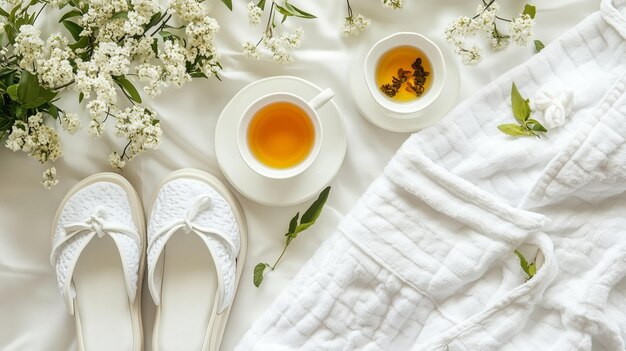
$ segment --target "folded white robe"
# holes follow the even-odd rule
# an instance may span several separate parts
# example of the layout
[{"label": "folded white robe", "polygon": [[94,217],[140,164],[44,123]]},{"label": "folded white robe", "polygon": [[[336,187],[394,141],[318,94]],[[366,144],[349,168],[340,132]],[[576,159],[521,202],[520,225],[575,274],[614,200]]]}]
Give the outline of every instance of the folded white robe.
[{"label": "folded white robe", "polygon": [[[238,349],[281,350],[624,350],[626,333],[626,87],[626,0],[605,1],[599,10],[521,66],[504,75],[452,111],[434,127],[412,135],[339,226],[337,232],[326,241],[267,312],[242,339]],[[545,136],[513,138],[498,132],[498,124],[515,122],[511,112],[510,91],[513,80],[523,95],[532,98],[538,90],[573,91],[573,105],[564,126],[549,131]],[[529,260],[536,256],[541,268],[528,282],[514,250],[520,246]],[[543,120],[543,112],[533,111],[533,118]]]}]

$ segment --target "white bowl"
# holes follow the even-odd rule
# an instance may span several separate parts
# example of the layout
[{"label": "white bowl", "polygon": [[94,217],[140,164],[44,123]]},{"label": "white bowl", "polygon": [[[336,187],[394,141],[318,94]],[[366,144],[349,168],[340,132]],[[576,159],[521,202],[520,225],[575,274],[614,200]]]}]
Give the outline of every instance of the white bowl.
[{"label": "white bowl", "polygon": [[[374,44],[366,56],[363,69],[364,69],[365,80],[369,91],[377,104],[397,117],[401,118],[422,110],[429,106],[438,98],[442,91],[446,78],[446,71],[445,64],[442,52],[436,44],[421,34],[409,32],[399,32],[382,39]],[[432,79],[432,83],[428,90],[419,98],[410,102],[396,102],[387,97],[380,89],[376,81],[376,71],[379,61],[383,55],[392,49],[401,46],[409,46],[414,47],[422,51],[428,58],[431,64],[431,71],[428,77]]]}]

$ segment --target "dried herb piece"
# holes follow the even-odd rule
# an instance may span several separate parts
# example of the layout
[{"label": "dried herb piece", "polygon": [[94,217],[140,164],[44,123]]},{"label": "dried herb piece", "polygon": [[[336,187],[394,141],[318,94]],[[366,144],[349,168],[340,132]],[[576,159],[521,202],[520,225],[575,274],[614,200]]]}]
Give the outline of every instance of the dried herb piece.
[{"label": "dried herb piece", "polygon": [[392,84],[383,84],[381,87],[381,91],[390,97],[394,97],[397,94],[401,87],[408,79],[410,71],[399,68],[397,72],[397,77],[395,76],[392,77]]},{"label": "dried herb piece", "polygon": [[413,77],[413,83],[409,82],[406,90],[411,92],[415,92],[418,97],[422,95],[425,90],[424,86],[429,75],[431,73],[425,70],[422,64],[422,59],[418,57],[412,65],[413,70],[414,68]]}]

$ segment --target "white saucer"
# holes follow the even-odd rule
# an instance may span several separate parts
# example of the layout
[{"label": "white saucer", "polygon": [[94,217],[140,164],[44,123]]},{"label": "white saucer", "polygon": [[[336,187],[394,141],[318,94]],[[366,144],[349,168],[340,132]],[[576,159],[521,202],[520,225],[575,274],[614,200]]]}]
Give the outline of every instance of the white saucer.
[{"label": "white saucer", "polygon": [[349,81],[354,102],[360,113],[373,124],[384,129],[395,132],[415,132],[432,125],[456,105],[460,84],[460,74],[456,63],[458,59],[450,54],[444,43],[434,40],[441,50],[444,57],[446,68],[446,80],[441,94],[430,106],[416,113],[400,117],[392,115],[377,104],[368,89],[363,72],[364,61],[368,50],[378,39],[371,42],[364,42],[355,56],[349,72]]},{"label": "white saucer", "polygon": [[251,200],[262,204],[274,206],[285,206],[294,205],[305,201],[315,196],[334,178],[343,162],[347,147],[347,141],[345,129],[338,107],[332,100],[324,106],[318,110],[324,131],[320,153],[314,162],[304,173],[289,179],[272,179],[264,177],[253,171],[245,162],[238,151],[237,142],[237,126],[247,106],[260,97],[267,94],[281,92],[289,92],[309,101],[323,90],[306,80],[295,77],[287,76],[278,76],[260,80],[250,84],[239,91],[223,109],[216,126],[215,141],[215,147],[218,163],[223,173],[236,190]]}]

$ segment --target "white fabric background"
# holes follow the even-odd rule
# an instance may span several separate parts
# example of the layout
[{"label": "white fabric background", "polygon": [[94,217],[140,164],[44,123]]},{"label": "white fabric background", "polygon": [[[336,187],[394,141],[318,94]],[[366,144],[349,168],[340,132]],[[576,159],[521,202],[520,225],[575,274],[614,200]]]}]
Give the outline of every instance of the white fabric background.
[{"label": "white fabric background", "polygon": [[[352,0],[353,8],[371,18],[373,23],[364,35],[356,38],[343,38],[338,29],[345,15],[345,4],[342,0],[293,1],[318,16],[316,20],[288,20],[288,27],[302,25],[305,34],[302,47],[296,51],[296,63],[286,66],[249,60],[240,54],[241,41],[257,39],[263,27],[250,28],[247,22],[244,0],[235,0],[234,13],[230,13],[216,0],[209,0],[214,9],[213,14],[222,25],[218,45],[223,56],[223,82],[208,80],[195,81],[179,90],[168,90],[151,104],[161,115],[165,138],[159,150],[145,154],[127,166],[123,173],[147,203],[161,179],[176,168],[189,167],[204,169],[222,177],[216,162],[213,143],[214,129],[220,110],[239,89],[260,78],[276,75],[293,75],[307,79],[321,87],[333,89],[347,129],[348,153],[338,176],[332,183],[333,188],[326,208],[318,223],[293,242],[277,271],[269,273],[259,290],[252,285],[252,268],[260,261],[273,262],[283,246],[283,234],[290,218],[298,211],[306,208],[308,204],[283,208],[274,208],[256,204],[237,194],[243,205],[249,228],[249,249],[244,271],[221,349],[231,350],[256,318],[264,311],[323,240],[327,237],[373,179],[378,176],[389,159],[408,135],[384,131],[370,124],[354,109],[346,75],[353,54],[360,45],[370,44],[384,33],[396,30],[416,31],[442,40],[444,27],[457,16],[472,14],[478,1],[456,0],[424,1],[408,0],[403,11],[384,10],[377,0]],[[0,350],[76,350],[74,318],[67,313],[57,288],[53,270],[48,261],[51,237],[50,229],[53,216],[59,202],[67,190],[80,179],[97,172],[110,171],[106,158],[112,147],[121,148],[121,141],[111,137],[93,140],[83,131],[73,137],[63,136],[65,155],[56,165],[62,182],[52,191],[46,191],[39,184],[42,167],[33,160],[0,146]],[[597,8],[600,0],[539,0],[535,37],[547,44]],[[479,67],[461,67],[460,99],[467,97],[499,75],[533,55],[534,48],[511,47],[500,53],[489,53]],[[144,322],[146,349],[150,350],[153,306],[144,288]],[[84,109],[76,104],[76,96],[67,93],[61,104],[86,116]],[[504,14],[524,6],[520,0],[501,0]]]}]

